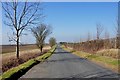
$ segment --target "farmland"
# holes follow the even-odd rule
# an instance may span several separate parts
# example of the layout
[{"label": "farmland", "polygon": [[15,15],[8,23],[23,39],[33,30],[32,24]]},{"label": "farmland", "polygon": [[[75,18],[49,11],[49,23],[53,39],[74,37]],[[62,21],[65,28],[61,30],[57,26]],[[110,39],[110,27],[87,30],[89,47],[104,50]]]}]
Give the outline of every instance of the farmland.
[{"label": "farmland", "polygon": [[[16,46],[14,45],[4,45],[0,46],[2,47],[2,54],[10,52],[15,52],[16,50]],[[20,51],[28,50],[33,49],[37,49],[37,46],[34,44],[30,44],[26,45],[20,45]]]},{"label": "farmland", "polygon": [[18,60],[17,61],[15,49],[15,45],[3,45],[2,48],[3,51],[1,55],[0,53],[1,59],[0,57],[0,62],[2,62],[1,65],[2,63],[1,67],[3,71],[3,72],[13,67],[18,66],[18,65],[23,63],[31,59],[41,55],[46,52],[50,49],[50,47],[46,45],[43,49],[43,53],[40,53],[40,51],[37,47],[36,45],[24,45],[20,46],[20,59]]},{"label": "farmland", "polygon": [[118,79],[120,72],[120,53],[119,55],[120,49],[120,31],[119,26],[118,7],[120,7],[120,2],[110,3],[112,2],[89,2],[81,2],[76,1],[68,0],[64,2],[62,1],[42,2],[41,0],[37,2],[36,1],[32,2],[28,0],[24,1],[16,0],[12,0],[11,2],[5,1],[1,2],[2,8],[1,18],[2,32],[2,36],[0,48],[0,80],[3,79],[9,78],[12,80],[18,80],[22,78],[30,79],[43,78],[64,78],[65,80],[68,78],[72,80],[74,79],[91,78],[106,80],[107,79],[112,78]]}]

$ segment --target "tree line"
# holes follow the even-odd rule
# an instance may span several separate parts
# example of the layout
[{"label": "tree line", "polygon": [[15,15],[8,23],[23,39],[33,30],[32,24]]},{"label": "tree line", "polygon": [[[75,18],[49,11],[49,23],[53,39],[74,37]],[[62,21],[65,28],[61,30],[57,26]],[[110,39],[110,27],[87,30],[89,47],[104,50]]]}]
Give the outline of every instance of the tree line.
[{"label": "tree line", "polygon": [[[4,13],[6,19],[4,21],[5,25],[9,26],[12,30],[13,34],[13,36],[9,36],[9,40],[10,42],[12,41],[16,42],[16,56],[19,60],[19,52],[20,38],[22,35],[26,35],[25,31],[27,30],[31,31],[36,39],[36,44],[41,51],[41,53],[44,46],[46,37],[52,33],[52,29],[51,31],[50,26],[40,22],[43,20],[44,16],[42,12],[43,9],[40,2],[19,2],[15,0],[12,1],[14,2],[2,2],[2,9],[4,10],[3,14]],[[51,48],[56,43],[56,39],[51,38],[50,41]]]},{"label": "tree line", "polygon": [[81,51],[79,50],[92,53],[96,53],[98,50],[105,49],[120,49],[120,38],[118,24],[117,22],[117,26],[115,28],[115,35],[117,35],[113,38],[110,38],[110,37],[109,33],[106,29],[104,33],[104,38],[101,37],[101,36],[103,33],[104,29],[103,24],[102,26],[99,22],[99,24],[96,24],[96,38],[92,40],[90,33],[89,31],[88,34],[86,36],[86,40],[84,41],[79,40],[81,41],[79,42],[60,42],[60,44],[63,44],[66,48],[69,47],[73,48],[75,50]]}]

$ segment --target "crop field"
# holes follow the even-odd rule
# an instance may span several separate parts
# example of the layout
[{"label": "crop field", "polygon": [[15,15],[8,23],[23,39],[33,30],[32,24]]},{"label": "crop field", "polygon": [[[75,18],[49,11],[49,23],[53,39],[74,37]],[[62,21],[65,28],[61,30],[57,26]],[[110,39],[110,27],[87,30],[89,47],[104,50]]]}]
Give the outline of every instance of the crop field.
[{"label": "crop field", "polygon": [[[2,54],[10,52],[15,52],[16,50],[16,46],[14,45],[2,45]],[[29,50],[33,49],[37,49],[37,46],[34,44],[30,44],[26,45],[20,45],[20,51]]]}]

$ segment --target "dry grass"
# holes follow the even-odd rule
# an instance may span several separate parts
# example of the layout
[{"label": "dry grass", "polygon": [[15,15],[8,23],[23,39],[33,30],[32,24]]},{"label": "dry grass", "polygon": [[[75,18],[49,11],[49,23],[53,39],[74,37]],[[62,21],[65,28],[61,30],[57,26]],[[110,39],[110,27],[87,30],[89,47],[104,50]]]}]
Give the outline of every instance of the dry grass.
[{"label": "dry grass", "polygon": [[[96,51],[94,54],[96,54],[101,56],[105,56],[113,58],[118,59],[118,58],[120,55],[117,53],[120,53],[120,49],[103,49]],[[86,51],[83,50],[83,52],[89,53],[93,54],[92,52]],[[70,47],[66,47],[72,50],[74,50],[74,49]],[[78,51],[77,49],[76,51]],[[81,49],[80,51],[82,51]]]},{"label": "dry grass", "polygon": [[[43,54],[40,53],[32,52],[31,53],[27,53],[20,55],[20,59],[15,58],[17,57],[12,56],[8,58],[3,58],[2,61],[2,68],[3,72],[4,72],[13,67],[19,66],[18,65],[23,63],[29,60],[30,59],[34,58]],[[44,49],[44,53],[48,51],[48,50],[45,51]]]},{"label": "dry grass", "polygon": [[[4,45],[0,46],[0,47],[2,50],[2,54],[13,52],[17,51],[16,50],[16,46],[14,45]],[[38,49],[38,47],[34,44],[29,44],[25,45],[20,45],[20,51],[24,51],[34,49]],[[45,45],[45,48],[51,48],[47,45]]]},{"label": "dry grass", "polygon": [[[33,48],[29,49],[28,49],[21,51],[20,50],[20,55],[28,53],[34,53],[32,52],[36,53],[39,53],[41,51],[37,48],[33,49],[35,48],[31,49]],[[2,58],[8,57],[6,58],[13,56],[15,57],[16,56],[16,52],[7,52],[6,54],[0,54],[1,55],[2,55]],[[43,49],[43,50],[50,49],[50,47],[49,46],[45,46]]]},{"label": "dry grass", "polygon": [[[78,56],[84,58],[91,60],[96,63],[100,65],[108,68],[118,73],[120,73],[119,70],[118,65],[119,67],[120,60],[110,57],[106,56],[101,55],[103,56],[96,54],[92,54],[80,51],[76,51],[71,48],[66,48],[63,46],[62,46],[65,50],[69,51]],[[108,50],[102,50],[98,52],[103,52],[104,54],[108,54],[104,52],[109,51],[111,51],[111,55],[112,54],[118,54],[118,49],[112,49]],[[115,53],[115,52],[116,52],[117,53]]]},{"label": "dry grass", "polygon": [[[34,58],[38,56],[43,55],[41,54],[39,49],[33,49],[35,48],[27,50],[20,51],[20,59],[17,59],[16,57],[16,53],[14,52],[12,52],[4,54],[0,54],[0,56],[3,56],[0,58],[0,62],[3,62],[1,63],[2,65],[0,67],[1,69],[2,67],[3,72],[4,72],[11,68],[19,65],[29,60],[30,59]],[[43,48],[43,53],[47,52],[50,48],[49,46],[45,46],[47,47]],[[2,59],[1,60],[1,58],[2,58]]]},{"label": "dry grass", "polygon": [[95,53],[102,56],[108,56],[109,57],[116,58],[117,60],[118,56],[118,51],[119,53],[120,49],[102,49],[104,50],[100,50]]},{"label": "dry grass", "polygon": [[[24,63],[16,67],[10,69],[5,72],[0,76],[0,80],[3,79],[9,78],[13,79],[17,79],[16,80],[26,72],[32,67],[37,64],[44,61],[49,57],[50,57],[56,48],[56,45],[53,47],[48,51],[46,51],[48,52],[44,54],[33,59],[31,59]],[[19,63],[23,61],[24,60],[18,59],[20,60],[14,60]],[[15,76],[16,76],[16,77],[15,78]]]}]

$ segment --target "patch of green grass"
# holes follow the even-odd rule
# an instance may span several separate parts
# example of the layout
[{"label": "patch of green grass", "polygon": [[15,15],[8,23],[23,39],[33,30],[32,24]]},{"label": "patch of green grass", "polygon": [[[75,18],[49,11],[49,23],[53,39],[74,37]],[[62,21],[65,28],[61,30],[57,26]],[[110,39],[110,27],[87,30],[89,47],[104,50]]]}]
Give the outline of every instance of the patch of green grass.
[{"label": "patch of green grass", "polygon": [[18,66],[19,67],[12,68],[4,73],[3,73],[2,77],[3,79],[6,78],[10,78],[10,77],[18,72],[21,72],[29,67],[35,63],[36,63],[36,61],[32,59],[28,61]]},{"label": "patch of green grass", "polygon": [[99,61],[100,61],[107,64],[115,66],[118,66],[118,60],[116,59],[105,56],[95,56],[97,57],[92,59]]},{"label": "patch of green grass", "polygon": [[49,57],[51,56],[54,51],[56,47],[55,45],[52,49],[45,54],[34,59],[38,61],[43,61]]},{"label": "patch of green grass", "polygon": [[95,59],[99,57],[95,55],[88,55],[87,58],[91,59]]},{"label": "patch of green grass", "polygon": [[[118,66],[118,60],[110,57],[105,56],[101,56],[93,54],[86,54],[87,55],[82,58],[85,58],[96,61],[100,61],[106,64],[109,64],[114,66]],[[86,53],[78,53],[78,55],[83,55]]]},{"label": "patch of green grass", "polygon": [[55,45],[50,51],[46,53],[41,56],[38,57],[34,59],[32,59],[16,67],[12,68],[9,70],[3,73],[0,77],[0,80],[2,79],[3,80],[7,79],[8,78],[16,78],[14,77],[18,78],[17,77],[19,78],[26,70],[30,68],[34,65],[40,62],[45,60],[46,59],[51,56],[54,51],[56,47]]}]

